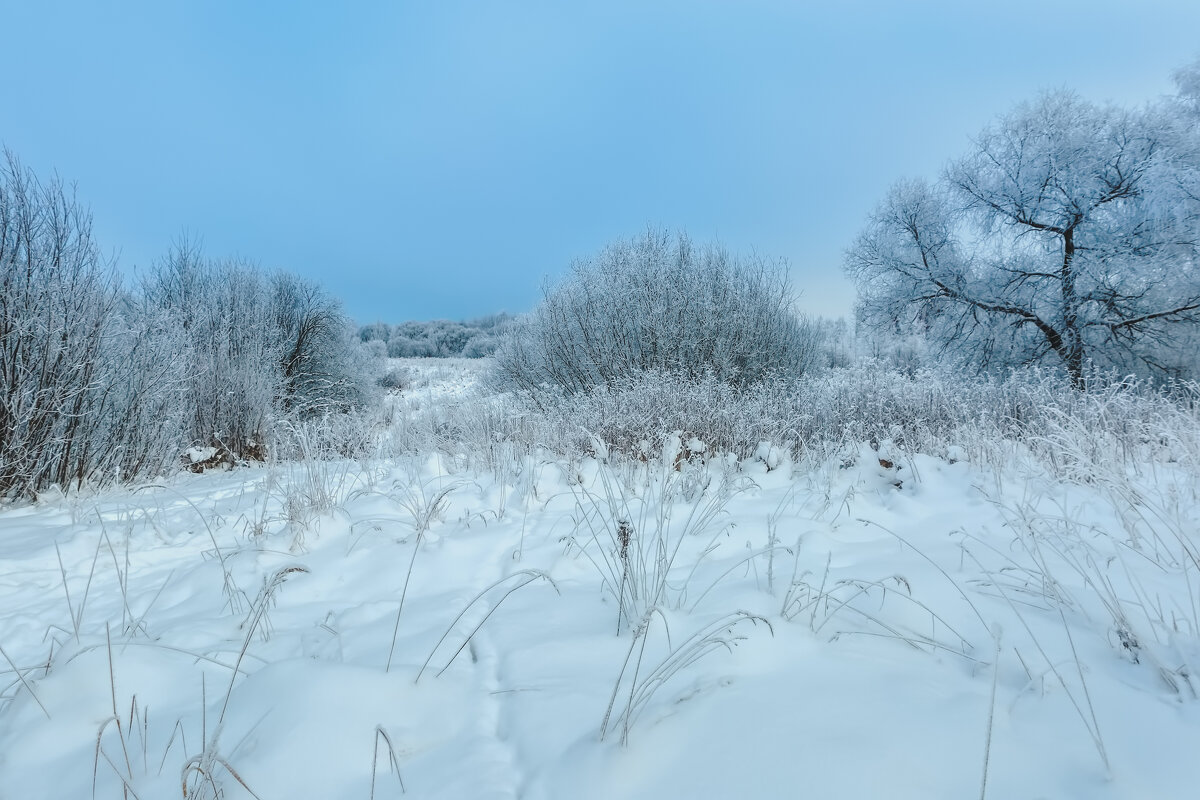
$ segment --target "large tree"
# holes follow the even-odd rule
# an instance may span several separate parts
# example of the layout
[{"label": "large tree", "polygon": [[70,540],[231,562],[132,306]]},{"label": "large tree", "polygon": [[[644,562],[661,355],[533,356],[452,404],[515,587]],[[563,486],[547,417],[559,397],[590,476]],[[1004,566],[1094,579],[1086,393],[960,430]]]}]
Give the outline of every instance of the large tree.
[{"label": "large tree", "polygon": [[859,319],[878,328],[918,326],[943,346],[982,366],[1048,361],[1062,366],[1075,385],[1083,386],[1088,364],[1178,372],[1190,358],[1179,343],[1194,335],[1200,316],[1200,204],[1195,191],[1200,170],[1200,130],[1189,110],[1186,82],[1195,72],[1180,72],[1181,97],[1140,111],[1093,105],[1068,92],[1051,93],[1018,108],[981,133],[969,155],[951,164],[936,184],[910,180],[896,184],[847,255],[846,269],[859,285]]}]

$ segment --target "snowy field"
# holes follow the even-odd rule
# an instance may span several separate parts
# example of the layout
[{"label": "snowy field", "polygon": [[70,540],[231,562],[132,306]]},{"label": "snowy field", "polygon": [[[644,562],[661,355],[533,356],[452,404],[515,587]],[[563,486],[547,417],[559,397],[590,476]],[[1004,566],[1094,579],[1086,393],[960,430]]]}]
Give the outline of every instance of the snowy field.
[{"label": "snowy field", "polygon": [[[765,443],[746,458],[720,455],[684,433],[635,458],[621,457],[596,440],[589,455],[558,456],[536,446],[508,448],[489,466],[457,457],[451,446],[358,460],[276,463],[173,477],[155,484],[0,508],[0,798],[551,798],[844,797],[1143,798],[1192,796],[1200,748],[1200,495],[1195,452],[1166,437],[1103,463],[1051,464],[1015,443],[914,452],[891,441],[860,441],[808,456]],[[395,429],[451,399],[481,404],[471,362],[405,364],[407,387],[392,397]]]}]

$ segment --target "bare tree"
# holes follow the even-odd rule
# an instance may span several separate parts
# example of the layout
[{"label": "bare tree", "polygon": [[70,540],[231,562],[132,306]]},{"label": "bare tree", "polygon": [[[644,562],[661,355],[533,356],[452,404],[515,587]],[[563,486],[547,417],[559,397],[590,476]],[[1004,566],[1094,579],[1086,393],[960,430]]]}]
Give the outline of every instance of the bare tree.
[{"label": "bare tree", "polygon": [[1175,101],[1183,112],[1190,115],[1195,119],[1200,120],[1200,57],[1190,64],[1176,71],[1173,75],[1178,91]]},{"label": "bare tree", "polygon": [[276,272],[271,279],[271,305],[274,315],[274,331],[271,337],[282,345],[280,364],[283,379],[282,400],[285,409],[303,414],[339,412],[367,405],[369,389],[381,369],[380,365],[369,366],[362,363],[370,349],[356,336],[352,324],[344,314],[340,303],[317,284],[287,272]]},{"label": "bare tree", "polygon": [[195,243],[182,238],[146,279],[141,290],[147,304],[168,315],[184,340],[183,358],[188,386],[184,443],[214,448],[238,457],[261,453],[282,392],[280,368],[283,344],[275,338],[269,290],[259,273],[247,265],[233,261],[217,262],[207,260]]},{"label": "bare tree", "polygon": [[180,396],[179,339],[163,335],[160,323],[122,291],[113,269],[101,256],[91,234],[91,215],[57,179],[42,183],[9,152],[0,168],[0,497],[31,495],[55,483],[64,489],[87,482],[99,484],[159,473],[178,455]]},{"label": "bare tree", "polygon": [[920,326],[940,343],[982,366],[1049,360],[1062,366],[1076,387],[1084,385],[1087,364],[1173,371],[1183,366],[1172,347],[1193,333],[1200,318],[1200,204],[1190,190],[1200,169],[1195,150],[1196,128],[1187,126],[1173,105],[1135,111],[1091,105],[1069,93],[1057,92],[1020,106],[979,135],[969,155],[951,164],[937,184],[909,181],[897,183],[848,253],[846,269],[860,286],[859,319],[878,328]]},{"label": "bare tree", "polygon": [[185,341],[183,358],[188,383],[185,442],[216,449],[233,458],[260,458],[268,441],[278,432],[276,423],[285,417],[342,412],[369,405],[375,376],[382,371],[379,365],[367,363],[368,348],[358,341],[338,302],[317,285],[284,271],[266,275],[248,263],[230,260],[216,261],[205,258],[196,243],[181,238],[141,287],[146,304],[166,314]]},{"label": "bare tree", "polygon": [[359,345],[338,303],[318,287],[286,273],[265,276],[241,262],[210,262],[184,239],[134,293],[124,290],[112,265],[102,258],[92,236],[90,214],[57,179],[42,183],[7,150],[0,165],[0,498],[30,496],[55,483],[65,490],[81,485],[133,480],[167,471],[190,444],[212,445],[232,456],[259,456],[279,417],[313,415],[368,406],[380,365],[370,362],[371,349]]}]

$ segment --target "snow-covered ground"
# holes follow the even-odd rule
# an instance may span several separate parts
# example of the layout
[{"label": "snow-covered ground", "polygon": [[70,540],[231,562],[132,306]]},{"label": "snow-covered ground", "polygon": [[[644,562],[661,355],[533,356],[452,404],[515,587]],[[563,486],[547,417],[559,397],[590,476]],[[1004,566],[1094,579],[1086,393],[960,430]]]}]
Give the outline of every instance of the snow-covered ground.
[{"label": "snow-covered ground", "polygon": [[[0,798],[167,797],[443,798],[950,797],[1140,798],[1192,796],[1200,747],[1200,567],[1196,471],[1165,460],[1071,484],[1053,480],[1016,449],[1002,466],[904,452],[888,442],[855,445],[817,463],[798,464],[771,447],[740,463],[669,443],[661,458],[624,462],[519,454],[504,471],[466,470],[442,453],[354,462],[280,464],[177,477],[155,485],[82,496],[50,496],[0,513]],[[472,370],[448,368],[396,400],[414,407],[460,393]]]}]

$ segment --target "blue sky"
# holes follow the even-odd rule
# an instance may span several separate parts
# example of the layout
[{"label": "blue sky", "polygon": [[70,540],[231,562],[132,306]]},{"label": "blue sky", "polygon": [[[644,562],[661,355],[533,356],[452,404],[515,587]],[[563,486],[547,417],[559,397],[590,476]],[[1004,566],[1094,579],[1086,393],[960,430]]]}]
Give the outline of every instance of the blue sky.
[{"label": "blue sky", "polygon": [[152,265],[183,232],[200,238],[211,256],[237,256],[320,280],[359,321],[470,317],[502,310],[522,312],[537,303],[544,278],[561,275],[573,260],[652,225],[687,230],[695,240],[718,239],[731,250],[787,258],[805,311],[848,314],[854,293],[841,274],[841,255],[891,182],[906,176],[934,176],[992,118],[1042,89],[1069,87],[1092,99],[1136,104],[1172,91],[1171,71],[1200,56],[1200,2],[784,2],[762,0],[473,2],[242,2],[210,0],[99,3],[0,0],[0,140],[43,177],[57,171],[93,210],[96,236],[128,274]]}]

